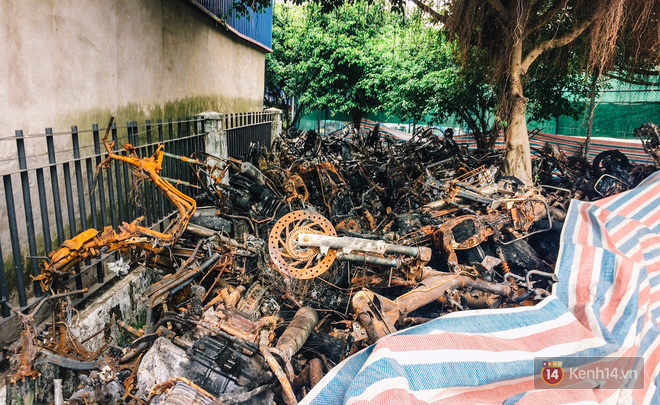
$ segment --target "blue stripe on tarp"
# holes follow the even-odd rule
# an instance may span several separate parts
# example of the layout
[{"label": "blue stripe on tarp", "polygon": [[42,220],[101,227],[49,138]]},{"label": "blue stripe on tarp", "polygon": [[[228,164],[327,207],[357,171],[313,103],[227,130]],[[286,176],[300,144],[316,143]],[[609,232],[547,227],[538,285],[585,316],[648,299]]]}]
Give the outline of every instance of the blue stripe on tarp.
[{"label": "blue stripe on tarp", "polygon": [[534,364],[531,353],[530,360],[508,361],[493,363],[486,363],[477,361],[447,362],[428,364],[402,365],[390,358],[381,359],[371,364],[360,373],[354,380],[346,394],[347,398],[361,395],[369,387],[381,381],[399,377],[406,377],[410,391],[417,391],[436,388],[457,387],[474,387],[518,378],[533,374]]}]

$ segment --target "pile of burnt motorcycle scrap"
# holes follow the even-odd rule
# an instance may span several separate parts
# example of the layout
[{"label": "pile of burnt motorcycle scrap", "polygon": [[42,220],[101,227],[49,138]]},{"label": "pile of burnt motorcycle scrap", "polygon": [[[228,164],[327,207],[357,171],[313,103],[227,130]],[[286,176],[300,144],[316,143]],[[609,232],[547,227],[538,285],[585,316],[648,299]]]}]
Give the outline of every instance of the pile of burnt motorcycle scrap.
[{"label": "pile of burnt motorcycle scrap", "polygon": [[[138,159],[131,145],[125,145],[126,155],[113,153],[106,140],[108,158],[122,161],[131,166],[133,175],[153,182],[179,212],[163,234],[140,226],[140,218],[118,230],[89,230],[64,243],[42,266],[40,282],[54,304],[51,327],[37,334],[32,316],[20,314],[26,329],[13,381],[35,376],[34,363],[46,362],[81,371],[82,388],[70,397],[69,404],[151,403],[155,404],[296,403],[338,362],[385,335],[453,311],[534,304],[546,296],[555,279],[553,271],[566,197],[544,196],[538,188],[525,186],[516,179],[498,175],[499,154],[477,156],[460,149],[450,137],[424,130],[405,143],[379,136],[378,129],[352,137],[336,136],[321,137],[312,132],[293,133],[275,142],[270,151],[255,145],[244,161],[218,158],[200,153],[187,159],[207,193],[196,202],[159,177],[164,153],[159,147],[153,157]],[[91,352],[72,336],[69,295],[77,292],[63,291],[58,279],[71,273],[75,263],[112,250],[130,251],[143,265],[165,275],[145,291],[146,324],[140,330],[113,318],[102,331],[104,346]],[[118,327],[129,337],[129,344],[112,343],[109,331]]]},{"label": "pile of burnt motorcycle scrap", "polygon": [[546,144],[537,150],[540,159],[534,160],[535,174],[538,182],[548,192],[571,198],[583,200],[593,200],[610,196],[635,187],[644,179],[660,167],[660,130],[656,124],[646,123],[634,131],[634,136],[640,139],[645,152],[653,159],[655,165],[633,164],[624,153],[618,150],[609,150],[599,153],[590,164],[585,157],[582,149],[575,155],[567,156],[563,149],[555,144]]}]

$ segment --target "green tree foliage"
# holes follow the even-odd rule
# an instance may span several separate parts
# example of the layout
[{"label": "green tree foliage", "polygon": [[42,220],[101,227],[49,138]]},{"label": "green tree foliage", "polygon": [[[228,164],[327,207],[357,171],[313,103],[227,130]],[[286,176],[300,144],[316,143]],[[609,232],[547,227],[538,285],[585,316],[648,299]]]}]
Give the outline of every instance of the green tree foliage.
[{"label": "green tree foliage", "polygon": [[343,6],[323,14],[320,7],[312,4],[301,8],[276,4],[274,11],[274,52],[267,59],[267,78],[271,93],[283,94],[283,98],[295,96],[307,107],[314,109],[328,109],[349,114],[357,128],[364,113],[376,111],[381,105],[384,89],[382,56],[377,50],[377,42],[389,24],[387,20],[389,14],[381,4],[356,3]]},{"label": "green tree foliage", "polygon": [[[491,60],[492,56],[480,46],[473,45],[467,52],[455,41],[450,41],[437,25],[417,10],[409,10],[405,13],[393,13],[381,5],[359,2],[351,5],[344,5],[324,14],[320,6],[312,4],[304,7],[281,4],[274,5],[273,53],[267,56],[267,94],[272,103],[288,112],[291,97],[313,109],[329,109],[350,114],[357,125],[365,113],[380,110],[415,123],[432,115],[438,122],[454,116],[474,133],[479,150],[488,150],[493,147],[499,127],[494,124],[506,121],[496,120],[496,111],[504,83],[494,79],[496,72]],[[529,113],[534,121],[541,121],[560,115],[577,116],[581,111],[579,96],[585,95],[585,84],[579,68],[580,54],[573,47],[547,51],[533,67],[526,85]]]},{"label": "green tree foliage", "polygon": [[296,112],[296,116],[291,117],[292,105],[294,97],[298,97],[303,93],[305,81],[300,71],[303,55],[300,50],[305,38],[305,14],[303,8],[287,6],[281,2],[273,5],[273,29],[272,33],[273,51],[266,55],[265,84],[265,104],[279,108],[284,111],[285,127],[289,127],[292,123],[296,123],[299,115],[305,108],[299,108]]}]

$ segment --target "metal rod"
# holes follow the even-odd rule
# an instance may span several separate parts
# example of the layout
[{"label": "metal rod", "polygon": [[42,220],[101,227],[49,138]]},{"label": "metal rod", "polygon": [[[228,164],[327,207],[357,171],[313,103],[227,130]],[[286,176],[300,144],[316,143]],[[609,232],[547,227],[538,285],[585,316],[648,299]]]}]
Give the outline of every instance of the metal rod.
[{"label": "metal rod", "polygon": [[[178,155],[183,155],[182,127],[182,122],[181,118],[177,118],[177,131],[176,135],[177,137],[176,148],[175,150]],[[184,174],[183,165],[180,161],[176,163],[177,171],[175,178],[179,179],[182,178]],[[182,190],[185,194],[189,194],[186,189]]]},{"label": "metal rod", "polygon": [[346,261],[363,264],[368,264],[372,265],[398,268],[400,265],[400,260],[393,258],[387,258],[375,256],[371,256],[363,254],[351,253],[341,253],[341,252],[336,255],[336,260]]},{"label": "metal rod", "polygon": [[[159,228],[161,232],[164,230],[164,224],[162,220],[165,216],[165,209],[164,198],[160,192],[157,192],[158,205],[159,213],[160,213],[159,218]],[[157,123],[158,139],[160,143],[163,143],[164,139],[163,127],[163,123],[161,119],[158,119]]]},{"label": "metal rod", "polygon": [[[131,184],[129,180],[129,169],[128,165],[116,162],[121,165],[123,173],[125,192],[122,197],[125,198],[125,214],[124,221],[129,222],[138,216],[134,212],[134,208],[135,208],[130,199],[131,198],[132,188]],[[131,122],[127,122],[127,132],[128,142],[130,143],[131,140],[132,124]],[[128,152],[121,152],[124,156],[128,154]]]},{"label": "metal rod", "polygon": [[[106,204],[105,194],[104,179],[103,171],[101,170],[98,174],[98,190],[99,196],[101,216],[102,228],[108,225],[107,219]],[[93,124],[93,134],[94,152],[96,156],[95,162],[95,166],[97,166],[101,163],[100,148],[99,130],[97,124]]]},{"label": "metal rod", "polygon": [[162,179],[171,183],[178,186],[181,185],[192,188],[198,189],[201,187],[182,180],[174,179],[172,179],[167,177],[163,177],[161,176]]},{"label": "metal rod", "polygon": [[[169,140],[171,141],[170,146],[172,150],[176,150],[176,142],[174,142],[174,130],[173,121],[170,117],[168,120],[168,132]],[[166,176],[171,178],[176,177],[176,169],[175,165],[167,165],[167,171]],[[174,208],[172,204],[169,200],[165,200],[166,207],[165,205],[166,212],[171,212]]]},{"label": "metal rod", "polygon": [[368,252],[383,254],[387,253],[394,254],[400,254],[415,257],[419,256],[419,249],[415,247],[400,245],[390,244],[380,240],[376,240],[348,237],[338,237],[314,234],[307,234],[301,233],[298,237],[298,245],[305,247],[315,246],[321,248],[354,250]]},{"label": "metal rod", "polygon": [[[111,165],[114,165],[116,181],[117,191],[117,201],[119,210],[118,211],[118,221],[127,221],[124,209],[124,202],[126,197],[122,190],[121,173],[121,163],[117,161],[113,161]],[[112,137],[114,145],[113,150],[118,153],[118,138],[116,125],[113,121],[111,132],[112,130]],[[118,225],[114,224],[112,225],[116,227]],[[113,201],[112,197],[110,200]]]},{"label": "metal rod", "polygon": [[0,245],[0,304],[3,317],[9,317],[11,313],[10,308],[5,304],[8,299],[8,294],[7,290],[6,277],[4,265],[4,257],[2,253],[1,244]]},{"label": "metal rod", "polygon": [[[33,256],[37,254],[33,212],[32,208],[31,193],[29,181],[23,136],[23,130],[17,130],[15,133],[18,159],[21,172],[20,174],[26,223],[26,230],[30,255]],[[39,273],[38,264],[35,260],[30,260],[31,275],[35,278]],[[43,294],[37,281],[34,281],[33,284],[35,294],[38,298]]]},{"label": "metal rod", "polygon": [[[153,182],[150,181],[145,183],[145,187],[147,195],[145,201],[147,206],[146,207],[147,212],[150,214],[149,222],[149,226],[156,222],[159,218],[155,202],[155,193],[154,186]],[[148,119],[145,123],[146,131],[146,139],[147,145],[150,145],[152,141],[151,127],[151,123]],[[154,148],[151,146],[144,146],[144,155],[149,156],[153,155],[152,149]]]},{"label": "metal rod", "polygon": [[70,167],[68,163],[64,163],[63,166],[65,193],[65,194],[70,232],[69,233],[69,238],[73,238],[77,233],[75,211],[71,181],[71,176]]},{"label": "metal rod", "polygon": [[74,166],[76,174],[76,181],[78,196],[78,201],[79,213],[81,224],[81,230],[86,230],[87,228],[86,208],[85,201],[85,195],[82,174],[82,164],[80,154],[79,139],[77,126],[71,126],[72,136],[73,154],[75,161]]},{"label": "metal rod", "polygon": [[40,207],[41,220],[42,224],[42,229],[44,244],[44,249],[46,253],[52,251],[51,231],[49,222],[48,201],[45,188],[45,182],[43,170],[42,168],[36,170],[37,180],[37,184]]},{"label": "metal rod", "polygon": [[[63,164],[65,192],[70,232],[70,238],[73,238],[77,233],[75,210],[72,189],[70,167],[69,162]],[[82,277],[80,273],[80,265],[76,264],[74,267],[76,275],[75,276],[76,289],[82,289]]]},{"label": "metal rod", "polygon": [[170,158],[179,160],[183,162],[188,163],[199,165],[205,165],[205,163],[201,162],[197,159],[189,158],[185,156],[176,155],[171,153],[165,152],[164,151],[163,155]]},{"label": "metal rod", "polygon": [[[89,195],[90,205],[92,220],[92,225],[94,229],[99,229],[96,198],[93,192],[93,175],[94,171],[92,162],[92,158],[86,158],[86,167],[88,190]],[[96,260],[97,278],[97,282],[102,283],[104,279],[104,271],[103,266],[100,260]],[[99,183],[100,187],[102,188],[103,184]],[[103,205],[105,203],[101,200]]]},{"label": "metal rod", "polygon": [[21,253],[17,223],[11,175],[4,175],[3,177],[7,214],[8,218],[15,274],[16,278],[16,285],[19,298],[19,303],[22,308],[27,305],[26,293],[25,288]]},{"label": "metal rod", "polygon": [[85,159],[88,191],[92,224],[93,229],[99,229],[98,213],[97,208],[96,198],[93,192],[93,174],[94,172],[92,159],[90,158]]},{"label": "metal rod", "polygon": [[[188,116],[182,126],[183,131],[181,135],[183,136],[182,145],[182,155],[188,157],[189,157],[191,153],[189,140],[188,135],[189,137],[189,118]],[[188,178],[187,183],[191,184],[192,179],[190,177],[191,172],[189,166],[184,162],[181,163],[182,169],[184,174],[183,179]],[[188,195],[192,195],[193,191],[191,187],[186,186],[186,192]]]},{"label": "metal rod", "polygon": [[[72,126],[71,131],[73,151],[75,176],[76,178],[76,185],[78,197],[78,215],[80,218],[81,231],[87,230],[87,223],[85,199],[85,194],[82,177],[82,165],[80,155],[78,132],[77,126]],[[76,285],[78,289],[82,288],[82,277],[78,266],[76,278]],[[90,265],[90,259],[85,260],[85,264]],[[74,224],[75,222],[75,216],[74,218]]]},{"label": "metal rod", "polygon": [[50,176],[51,182],[53,203],[55,215],[55,221],[58,239],[58,245],[62,244],[66,238],[64,232],[62,213],[61,200],[59,186],[59,182],[56,164],[56,158],[54,149],[54,145],[52,133],[52,128],[46,128],[47,137],[46,137],[49,160],[50,168]]},{"label": "metal rod", "polygon": [[[150,181],[148,182],[141,182],[138,187],[135,191],[140,193],[142,197],[136,200],[136,207],[137,215],[146,217],[147,224],[150,226],[152,223],[152,214],[148,207],[149,201],[147,191],[147,183],[151,183]],[[136,149],[136,153],[139,159],[140,158],[144,157],[144,148],[140,147],[140,142],[138,132],[138,125],[136,121],[133,121],[133,145]]]}]

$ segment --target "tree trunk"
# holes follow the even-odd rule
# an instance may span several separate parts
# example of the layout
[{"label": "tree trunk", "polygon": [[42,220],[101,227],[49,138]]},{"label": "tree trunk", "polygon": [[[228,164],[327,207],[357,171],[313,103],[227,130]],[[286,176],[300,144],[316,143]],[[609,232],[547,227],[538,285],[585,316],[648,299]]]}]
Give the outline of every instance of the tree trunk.
[{"label": "tree trunk", "polygon": [[508,107],[509,116],[507,120],[508,124],[505,131],[506,149],[503,165],[503,170],[505,175],[514,176],[521,180],[524,184],[532,185],[531,154],[527,129],[526,116],[526,100],[523,94],[522,77],[522,39],[514,47],[510,69],[510,82],[505,99],[510,103]]},{"label": "tree trunk", "polygon": [[356,131],[360,130],[362,115],[363,115],[362,111],[358,110],[352,110],[350,114]]},{"label": "tree trunk", "polygon": [[291,126],[296,127],[298,127],[298,124],[301,117],[303,113],[305,108],[305,104],[301,104],[295,111],[295,113],[291,120]]},{"label": "tree trunk", "polygon": [[590,149],[591,138],[593,126],[593,122],[595,107],[595,98],[597,87],[597,83],[599,76],[595,71],[592,75],[591,91],[590,98],[589,112],[587,133],[586,137],[585,146],[584,156],[588,161],[589,147]]}]

